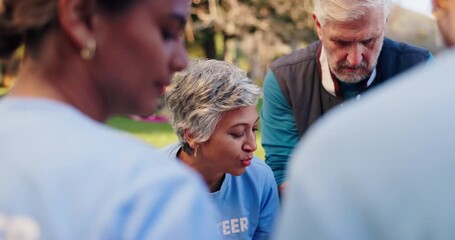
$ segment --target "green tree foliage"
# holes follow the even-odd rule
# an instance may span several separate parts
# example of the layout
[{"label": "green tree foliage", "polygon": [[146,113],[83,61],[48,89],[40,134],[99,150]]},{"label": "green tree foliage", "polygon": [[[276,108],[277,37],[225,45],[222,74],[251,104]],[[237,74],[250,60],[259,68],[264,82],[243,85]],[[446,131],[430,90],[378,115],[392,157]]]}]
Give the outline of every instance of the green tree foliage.
[{"label": "green tree foliage", "polygon": [[[305,47],[308,43],[317,39],[314,29],[314,25],[312,17],[312,0],[192,0],[192,17],[188,29],[187,36],[189,40],[189,46],[201,46],[198,56],[219,59],[234,63],[249,72],[250,77],[256,80],[260,84],[269,65],[276,58],[300,47]],[[396,40],[406,42],[425,47],[436,53],[442,49],[442,42],[439,36],[434,20],[426,16],[394,6],[388,20],[386,35]]]},{"label": "green tree foliage", "polygon": [[205,57],[224,60],[235,63],[248,71],[253,79],[262,80],[268,66],[272,60],[300,46],[312,41],[316,38],[313,29],[313,23],[311,15],[312,9],[311,1],[291,0],[193,0],[191,13],[192,15],[187,34],[190,44],[202,46]]}]

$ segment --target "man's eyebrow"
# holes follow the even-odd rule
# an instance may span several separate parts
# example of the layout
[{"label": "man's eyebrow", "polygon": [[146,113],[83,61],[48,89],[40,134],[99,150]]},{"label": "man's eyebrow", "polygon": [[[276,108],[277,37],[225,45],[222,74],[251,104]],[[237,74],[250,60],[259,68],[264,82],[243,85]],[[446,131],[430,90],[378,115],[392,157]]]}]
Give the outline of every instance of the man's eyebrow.
[{"label": "man's eyebrow", "polygon": [[333,41],[344,42],[349,42],[349,40],[340,38],[341,37],[331,37],[332,42]]}]

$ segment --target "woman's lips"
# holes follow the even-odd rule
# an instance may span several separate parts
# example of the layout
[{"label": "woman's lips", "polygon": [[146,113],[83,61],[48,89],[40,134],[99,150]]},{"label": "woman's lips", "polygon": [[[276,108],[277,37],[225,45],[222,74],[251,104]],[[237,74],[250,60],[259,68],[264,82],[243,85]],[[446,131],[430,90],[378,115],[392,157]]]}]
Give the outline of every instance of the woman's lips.
[{"label": "woman's lips", "polygon": [[253,158],[248,158],[250,159],[241,160],[242,164],[246,167],[250,166],[252,159]]}]

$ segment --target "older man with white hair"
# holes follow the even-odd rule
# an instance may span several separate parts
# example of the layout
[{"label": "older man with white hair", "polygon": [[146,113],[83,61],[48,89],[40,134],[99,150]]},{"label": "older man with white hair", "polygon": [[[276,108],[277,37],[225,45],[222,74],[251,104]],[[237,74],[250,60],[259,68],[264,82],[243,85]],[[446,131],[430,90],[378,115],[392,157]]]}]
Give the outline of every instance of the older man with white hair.
[{"label": "older man with white hair", "polygon": [[315,0],[313,17],[318,35],[320,40],[311,44],[306,48],[297,50],[288,55],[281,58],[272,63],[263,85],[264,99],[261,113],[262,133],[262,143],[266,153],[266,162],[272,167],[278,186],[282,189],[286,186],[285,172],[289,155],[299,140],[313,123],[331,109],[348,99],[359,98],[362,93],[382,84],[392,77],[420,63],[425,62],[432,57],[428,50],[402,43],[396,42],[384,37],[386,22],[390,9],[390,0]]},{"label": "older man with white hair", "polygon": [[289,186],[285,196],[284,209],[276,239],[370,239],[405,240],[428,239],[436,240],[455,239],[455,189],[452,185],[455,181],[455,152],[453,148],[455,140],[453,100],[455,93],[455,83],[452,76],[455,64],[455,1],[443,0],[433,0],[434,13],[445,42],[449,49],[434,62],[422,68],[413,70],[366,96],[359,103],[351,104],[332,112],[312,129],[299,145],[291,161]]}]

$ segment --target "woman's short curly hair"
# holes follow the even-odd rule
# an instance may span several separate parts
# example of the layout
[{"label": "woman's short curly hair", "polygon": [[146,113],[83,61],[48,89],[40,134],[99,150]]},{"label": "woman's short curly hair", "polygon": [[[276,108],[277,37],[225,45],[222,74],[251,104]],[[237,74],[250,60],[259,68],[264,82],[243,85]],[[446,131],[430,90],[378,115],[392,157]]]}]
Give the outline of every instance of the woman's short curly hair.
[{"label": "woman's short curly hair", "polygon": [[196,59],[191,61],[187,69],[175,75],[172,84],[168,87],[164,98],[166,106],[170,112],[170,122],[180,141],[185,152],[192,154],[192,150],[189,146],[184,136],[185,129],[195,136],[196,142],[205,142],[210,138],[216,126],[225,112],[242,107],[252,106],[256,106],[261,93],[260,89],[251,79],[247,77],[246,73],[232,64],[225,62],[216,60]]}]

